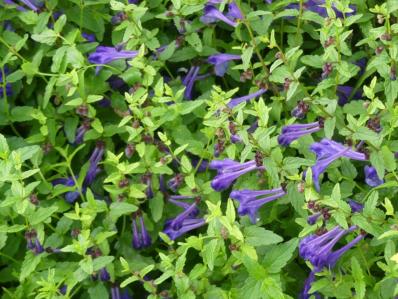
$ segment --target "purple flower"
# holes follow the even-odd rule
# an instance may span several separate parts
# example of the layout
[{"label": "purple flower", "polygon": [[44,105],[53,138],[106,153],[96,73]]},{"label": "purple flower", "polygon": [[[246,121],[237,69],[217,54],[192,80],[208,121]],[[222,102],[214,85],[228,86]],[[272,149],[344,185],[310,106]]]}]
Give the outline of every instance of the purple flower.
[{"label": "purple flower", "polygon": [[58,290],[60,294],[65,295],[66,295],[67,289],[67,285],[62,285]]},{"label": "purple flower", "polygon": [[26,11],[26,7],[36,12],[38,12],[43,4],[41,1],[35,0],[21,0],[17,1],[18,3],[18,4],[11,0],[4,0],[5,5],[6,4],[13,5],[17,5],[17,7],[16,8],[21,11]]},{"label": "purple flower", "polygon": [[121,299],[120,288],[118,286],[115,286],[111,287],[111,299]]},{"label": "purple flower", "polygon": [[321,129],[321,126],[319,121],[315,122],[306,124],[296,124],[284,126],[281,133],[278,137],[278,143],[281,145],[286,146],[291,145],[289,144],[295,140],[296,140],[305,135],[317,132]]},{"label": "purple flower", "polygon": [[347,231],[337,226],[335,228],[324,234],[319,236],[317,235],[310,235],[304,238],[300,241],[299,248],[299,253],[302,258],[306,260],[310,261],[313,266],[315,271],[321,271],[324,267],[331,268],[335,265],[337,261],[343,254],[357,243],[365,236],[361,234],[354,239],[346,245],[335,251],[332,251],[334,247],[341,238],[348,233],[354,231],[357,227],[352,225]]},{"label": "purple flower", "polygon": [[[338,103],[341,107],[342,106],[349,102],[349,99],[354,89],[353,87],[343,85],[339,85],[337,88]],[[359,90],[355,92],[355,93],[352,97],[352,99],[357,100],[361,99],[363,95],[361,91]]]},{"label": "purple flower", "polygon": [[174,192],[176,192],[179,187],[180,187],[183,182],[184,178],[182,174],[177,174],[171,179],[167,182],[167,186]]},{"label": "purple flower", "polygon": [[306,115],[309,109],[309,105],[305,102],[303,101],[299,101],[297,105],[295,106],[291,112],[291,116],[292,116],[298,119],[303,119]]},{"label": "purple flower", "polygon": [[131,4],[138,4],[139,2],[139,0],[128,0],[128,3]]},{"label": "purple flower", "polygon": [[317,155],[317,159],[316,164],[312,167],[312,171],[313,179],[315,187],[318,192],[320,191],[319,177],[327,168],[330,164],[339,158],[344,156],[350,159],[358,160],[363,161],[367,160],[366,155],[352,150],[348,147],[329,139],[324,138],[319,142],[315,142],[310,146],[310,150]]},{"label": "purple flower", "polygon": [[[119,47],[114,47],[98,46],[95,52],[91,53],[88,58],[89,62],[93,64],[107,64],[113,61],[123,59],[130,59],[134,58],[138,55],[138,51],[127,51],[123,50]],[[98,73],[102,67],[103,66],[97,66],[96,69],[96,74],[99,74]]]},{"label": "purple flower", "polygon": [[204,14],[200,19],[203,23],[208,24],[213,23],[219,20],[235,28],[238,24],[236,22],[232,21],[216,8],[215,6],[207,4],[204,9]]},{"label": "purple flower", "polygon": [[[325,7],[322,6],[325,4],[325,0],[308,0],[304,5],[303,9],[311,11],[316,13],[323,17],[328,17],[327,11]],[[335,13],[337,18],[343,18],[343,13],[335,8],[335,4],[333,3],[332,2],[333,9]],[[345,14],[346,17],[349,16],[356,14],[356,6],[354,5],[349,5],[349,6],[353,11]],[[299,9],[301,5],[297,4],[290,4],[285,8],[290,9]]]},{"label": "purple flower", "polygon": [[[190,155],[191,157],[191,163],[194,168],[198,167],[197,170],[197,172],[205,172],[207,170],[209,163],[207,160],[202,160],[198,157],[194,155]],[[200,163],[199,167],[198,164],[198,163]]]},{"label": "purple flower", "polygon": [[241,137],[239,135],[235,134],[234,134],[232,135],[231,135],[230,139],[231,143],[241,143],[242,141]]},{"label": "purple flower", "polygon": [[[61,184],[68,187],[72,187],[75,186],[75,183],[72,177],[67,177],[69,178],[63,178],[55,179],[52,183],[53,186],[59,185]],[[68,203],[73,204],[77,200],[80,195],[81,194],[77,191],[70,191],[65,194],[65,199]],[[83,193],[85,193],[85,187],[83,187],[84,191],[82,190]]]},{"label": "purple flower", "polygon": [[309,299],[311,295],[316,297],[314,298],[316,299],[321,299],[321,297],[318,293],[310,294],[309,291],[311,288],[312,284],[315,280],[315,272],[313,271],[311,271],[307,279],[306,279],[304,287],[300,295],[300,299]]},{"label": "purple flower", "polygon": [[211,183],[212,188],[216,191],[221,191],[226,189],[240,176],[244,174],[253,170],[264,169],[264,166],[257,166],[255,159],[244,163],[240,163],[229,159],[225,159],[223,160],[215,160],[210,163],[209,168],[217,170],[217,175],[213,179]]},{"label": "purple flower", "polygon": [[[151,238],[145,227],[144,221],[142,215],[137,213],[133,215],[132,224],[132,233],[133,237],[132,240],[132,244],[133,248],[138,249],[136,250],[141,249],[149,247],[151,244]],[[141,229],[139,232],[137,218],[139,218],[139,224]]]},{"label": "purple flower", "polygon": [[145,192],[147,198],[149,199],[154,197],[154,195],[152,187],[152,177],[151,173],[148,173],[142,176],[142,182],[147,185]]},{"label": "purple flower", "polygon": [[241,11],[235,1],[232,1],[232,2],[228,4],[228,9],[227,16],[231,18],[236,19],[243,20],[243,15]]},{"label": "purple flower", "polygon": [[266,3],[271,4],[272,4],[272,0],[265,0]]},{"label": "purple flower", "polygon": [[310,261],[314,268],[306,282],[302,295],[302,298],[309,298],[310,296],[309,292],[311,285],[315,278],[314,274],[320,271],[325,267],[330,269],[334,267],[339,258],[347,251],[359,242],[364,237],[363,233],[359,235],[347,244],[336,251],[332,251],[334,247],[341,238],[348,233],[354,231],[357,227],[352,225],[347,231],[337,226],[335,228],[322,235],[309,235],[301,240],[299,246],[299,255],[304,259]]},{"label": "purple flower", "polygon": [[276,189],[264,190],[235,190],[231,192],[230,197],[231,198],[236,200],[240,202],[239,203],[238,214],[241,216],[248,215],[252,223],[254,224],[256,223],[258,210],[260,208],[265,204],[283,196],[287,193],[281,187]]},{"label": "purple flower", "polygon": [[229,108],[233,108],[239,104],[243,102],[251,100],[251,99],[259,97],[261,95],[267,91],[268,90],[261,88],[263,89],[260,89],[256,92],[248,95],[232,99],[231,99],[229,103],[227,104]]},{"label": "purple flower", "polygon": [[91,123],[89,119],[84,119],[80,127],[77,128],[74,144],[77,145],[83,143],[85,133],[90,129],[91,125]]},{"label": "purple flower", "polygon": [[85,185],[87,186],[92,184],[96,176],[100,171],[98,167],[99,162],[101,161],[104,153],[105,147],[104,143],[101,141],[97,141],[96,147],[95,148],[92,154],[89,159],[90,165],[89,163],[89,168],[84,181]]},{"label": "purple flower", "polygon": [[208,57],[208,61],[209,63],[214,65],[215,67],[215,74],[220,77],[224,76],[224,75],[228,68],[229,61],[234,60],[240,60],[241,56],[240,55],[228,54],[216,54]]},{"label": "purple flower", "polygon": [[100,280],[106,282],[104,281],[109,281],[110,279],[111,278],[109,273],[105,267],[100,269],[100,275],[99,273],[100,279]]},{"label": "purple flower", "polygon": [[351,199],[349,199],[348,204],[350,205],[352,213],[361,212],[363,210],[364,206],[360,203]]},{"label": "purple flower", "polygon": [[199,211],[197,206],[200,201],[200,198],[195,198],[195,201],[190,205],[184,202],[178,201],[182,199],[182,200],[192,198],[191,196],[173,196],[168,200],[172,203],[184,209],[185,210],[174,218],[166,221],[165,226],[163,232],[168,235],[171,240],[174,240],[186,233],[192,230],[202,226],[205,224],[205,220],[202,218],[198,218]]},{"label": "purple flower", "polygon": [[159,189],[162,193],[166,193],[167,191],[167,187],[165,181],[164,176],[165,175],[161,174],[159,176]]},{"label": "purple flower", "polygon": [[315,213],[317,214],[310,215],[307,219],[307,223],[310,225],[314,225],[318,219],[321,215],[321,213]]},{"label": "purple flower", "polygon": [[384,183],[384,180],[378,176],[377,172],[375,168],[371,166],[365,166],[364,169],[365,177],[365,181],[368,185],[372,187],[376,187]]},{"label": "purple flower", "polygon": [[184,95],[185,99],[191,100],[193,96],[192,93],[193,87],[195,82],[198,78],[198,74],[200,69],[198,66],[194,66],[190,68],[187,74],[182,81],[182,83],[186,88],[184,92]]},{"label": "purple flower", "polygon": [[[4,79],[3,77],[3,73],[0,69],[0,98],[3,98],[4,96],[4,92],[7,97],[8,97],[12,95],[12,87],[10,83],[7,83],[7,81],[6,77]],[[9,71],[7,67],[6,67],[4,67],[4,72],[6,76],[9,73]],[[5,85],[5,90],[4,87],[4,83]]]},{"label": "purple flower", "polygon": [[89,42],[94,42],[96,41],[95,34],[91,34],[83,32],[81,33],[83,34],[81,34],[84,39]]}]

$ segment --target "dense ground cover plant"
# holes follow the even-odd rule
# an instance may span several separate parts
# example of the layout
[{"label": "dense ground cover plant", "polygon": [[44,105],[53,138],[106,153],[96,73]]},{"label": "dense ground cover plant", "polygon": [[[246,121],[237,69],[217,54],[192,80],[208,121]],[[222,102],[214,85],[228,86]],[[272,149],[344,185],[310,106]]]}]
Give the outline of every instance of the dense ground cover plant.
[{"label": "dense ground cover plant", "polygon": [[250,1],[206,0],[0,0],[0,274],[1,298],[273,298],[393,298],[398,296],[397,201],[398,181],[396,160],[398,156],[398,82],[396,76],[398,57],[398,2],[394,0],[254,0]]}]

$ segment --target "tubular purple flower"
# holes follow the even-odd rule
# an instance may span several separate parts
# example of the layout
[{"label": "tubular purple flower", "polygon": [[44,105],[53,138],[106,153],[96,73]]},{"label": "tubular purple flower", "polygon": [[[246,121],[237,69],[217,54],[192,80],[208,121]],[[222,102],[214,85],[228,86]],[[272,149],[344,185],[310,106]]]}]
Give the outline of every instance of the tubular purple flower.
[{"label": "tubular purple flower", "polygon": [[[98,46],[95,52],[91,53],[88,58],[89,62],[93,64],[107,64],[113,61],[123,59],[130,59],[134,58],[138,55],[138,51],[126,51],[121,49],[121,47],[114,47]],[[96,75],[101,70],[102,66],[97,66],[96,69]]]},{"label": "tubular purple flower", "polygon": [[193,98],[192,92],[194,84],[197,79],[200,68],[198,66],[194,66],[192,67],[191,67],[187,74],[184,78],[182,82],[182,83],[186,88],[184,92],[184,98],[190,100]]},{"label": "tubular purple flower", "polygon": [[[149,247],[151,244],[151,238],[145,227],[144,221],[142,215],[135,214],[132,218],[132,234],[133,232],[132,244],[133,248],[138,249],[136,250],[141,249]],[[138,227],[137,218],[139,218],[139,223],[141,230],[139,232]]]},{"label": "tubular purple flower", "polygon": [[309,216],[308,215],[307,222],[309,225],[314,225],[318,219],[321,215],[321,213],[317,213]]},{"label": "tubular purple flower", "polygon": [[234,134],[232,135],[231,135],[230,139],[231,143],[241,143],[242,141],[241,137],[239,135],[235,134]]},{"label": "tubular purple flower", "polygon": [[351,199],[349,199],[348,204],[350,205],[352,213],[360,212],[362,211],[364,207],[363,204],[362,204]]},{"label": "tubular purple flower", "polygon": [[228,104],[227,104],[229,108],[233,108],[239,104],[243,102],[251,100],[251,99],[259,97],[261,95],[267,91],[266,89],[259,89],[258,91],[248,95],[232,99],[231,100]]},{"label": "tubular purple flower", "polygon": [[224,75],[228,68],[229,61],[234,60],[240,60],[241,56],[240,55],[228,54],[216,54],[208,57],[208,62],[213,65],[215,66],[215,74],[220,77],[224,76]]},{"label": "tubular purple flower", "polygon": [[197,218],[199,211],[197,207],[198,203],[200,202],[200,198],[195,198],[195,201],[189,205],[183,202],[179,202],[179,200],[193,198],[190,196],[173,196],[170,201],[172,203],[183,208],[185,210],[174,218],[166,221],[165,226],[163,232],[168,235],[171,240],[174,240],[185,233],[201,226],[205,224],[205,220],[202,218]]},{"label": "tubular purple flower", "polygon": [[232,1],[232,2],[228,4],[228,9],[227,16],[236,19],[243,20],[243,18],[244,18],[242,13],[235,1]]},{"label": "tubular purple flower", "polygon": [[91,125],[91,123],[89,119],[84,119],[81,126],[77,129],[74,143],[75,145],[79,145],[79,144],[83,143],[85,133],[90,129]]},{"label": "tubular purple flower", "polygon": [[230,193],[230,198],[237,200],[240,204],[239,203],[238,214],[241,216],[248,215],[252,223],[254,224],[256,223],[258,210],[260,208],[265,204],[274,200],[278,199],[286,194],[282,187],[274,189],[266,190],[235,190]]},{"label": "tubular purple flower", "polygon": [[365,178],[365,183],[372,187],[376,187],[384,183],[384,180],[378,176],[377,172],[375,168],[371,166],[365,166],[364,168]]},{"label": "tubular purple flower", "polygon": [[213,23],[219,20],[235,28],[238,24],[236,22],[232,21],[228,18],[214,6],[212,5],[207,4],[204,9],[204,14],[200,19],[203,23],[208,24]]},{"label": "tubular purple flower", "polygon": [[[62,178],[56,179],[52,181],[52,185],[55,186],[61,184],[68,187],[72,187],[75,186],[75,183],[72,177],[67,177],[69,178]],[[68,203],[73,204],[75,204],[74,203],[80,195],[78,191],[70,191],[65,194],[65,199]],[[84,194],[85,190],[85,189],[84,186],[82,191]]]},{"label": "tubular purple flower", "polygon": [[347,147],[342,144],[326,138],[325,138],[320,141],[321,142],[316,142],[311,145],[310,150],[314,152],[317,156],[318,159],[323,158],[329,157],[329,156],[334,154],[339,151],[341,151],[345,149],[349,149],[344,153],[344,156],[350,159],[362,161],[366,161],[367,159],[366,155],[363,153],[358,152],[351,149]]},{"label": "tubular purple flower", "polygon": [[212,169],[216,169],[218,173],[213,179],[211,183],[212,188],[216,191],[221,191],[226,189],[240,176],[244,174],[253,170],[264,169],[263,165],[259,167],[256,164],[255,160],[252,160],[241,164],[241,163],[228,159],[222,160],[216,160],[211,162],[209,168]]},{"label": "tubular purple flower", "polygon": [[103,142],[102,141],[98,141],[94,150],[92,154],[89,159],[89,163],[90,163],[88,171],[85,178],[85,185],[87,186],[92,184],[96,176],[100,171],[101,170],[97,167],[102,158],[105,150],[105,146]]},{"label": "tubular purple flower", "polygon": [[[339,85],[337,88],[338,103],[341,107],[342,106],[349,102],[349,99],[354,89],[353,87],[343,85]],[[357,100],[361,99],[363,95],[362,93],[363,92],[359,90],[357,91],[356,91],[352,98],[352,99]]]},{"label": "tubular purple flower", "polygon": [[361,234],[352,241],[338,250],[333,252],[333,248],[342,237],[348,233],[353,231],[357,229],[357,227],[352,225],[349,229],[345,230],[337,226],[335,228],[324,234],[319,236],[315,235],[310,235],[304,238],[300,241],[299,248],[299,253],[302,258],[311,262],[314,267],[314,271],[318,272],[322,270],[324,267],[331,268],[333,267],[342,254],[352,247],[361,240],[365,236]]},{"label": "tubular purple flower", "polygon": [[4,3],[10,5],[16,5],[16,8],[21,11],[26,11],[26,9],[24,6],[28,7],[31,10],[37,12],[41,9],[39,8],[44,4],[40,1],[34,0],[21,0],[17,1],[18,3],[18,5],[15,1],[9,0],[4,0]]},{"label": "tubular purple flower", "polygon": [[281,145],[286,146],[291,145],[289,144],[295,140],[296,140],[305,135],[317,132],[321,129],[321,126],[319,122],[312,122],[314,123],[304,124],[296,124],[284,126],[281,133],[278,137],[278,143]]},{"label": "tubular purple flower", "polygon": [[89,42],[95,42],[96,40],[96,39],[94,34],[90,34],[85,32],[81,32],[83,33],[81,34],[84,39]]},{"label": "tubular purple flower", "polygon": [[306,279],[304,287],[300,295],[300,299],[309,299],[311,295],[315,296],[316,299],[321,299],[320,295],[318,293],[310,294],[309,291],[311,288],[312,284],[315,280],[315,272],[313,271],[311,271],[307,279]]},{"label": "tubular purple flower", "polygon": [[[325,4],[325,0],[309,0],[304,3],[304,10],[308,10],[318,14],[323,17],[328,17],[327,11],[326,9],[323,5]],[[337,18],[342,18],[344,17],[343,13],[335,8],[335,4],[333,3],[332,2],[333,9],[335,13]],[[350,16],[356,14],[356,6],[354,5],[349,5],[349,6],[352,11],[353,12],[346,13],[345,16]],[[288,9],[298,9],[300,8],[299,4],[290,4],[285,8]]]},{"label": "tubular purple flower", "polygon": [[178,191],[177,190],[181,185],[184,179],[185,178],[181,175],[183,174],[178,174],[175,176],[167,182],[167,186],[174,192]]},{"label": "tubular purple flower", "polygon": [[105,267],[103,268],[101,268],[100,271],[100,280],[106,282],[104,281],[109,281],[110,279],[111,278],[109,273]]}]

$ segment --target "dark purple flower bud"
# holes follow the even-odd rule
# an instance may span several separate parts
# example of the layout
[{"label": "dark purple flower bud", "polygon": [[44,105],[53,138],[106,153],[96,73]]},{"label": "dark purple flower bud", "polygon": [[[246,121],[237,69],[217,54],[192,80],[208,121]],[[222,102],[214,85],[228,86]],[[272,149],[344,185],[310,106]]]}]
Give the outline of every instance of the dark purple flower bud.
[{"label": "dark purple flower bud", "polygon": [[[349,102],[349,99],[354,89],[353,87],[343,85],[339,85],[337,88],[338,103],[341,107],[342,106]],[[361,99],[363,95],[361,90],[359,90],[355,92],[355,93],[352,97],[352,99],[357,100]]]},{"label": "dark purple flower bud", "polygon": [[281,133],[278,137],[278,143],[281,145],[286,146],[291,145],[289,144],[295,140],[296,140],[305,135],[311,134],[317,132],[321,129],[319,122],[312,122],[314,123],[304,124],[296,124],[284,126]]},{"label": "dark purple flower bud", "polygon": [[300,100],[295,108],[294,107],[291,113],[292,116],[298,119],[303,119],[306,115],[309,110],[309,105],[305,102]]},{"label": "dark purple flower bud", "polygon": [[355,62],[355,66],[356,64],[360,69],[359,73],[357,74],[361,76],[364,74],[364,73],[366,69],[367,64],[367,60],[366,58],[363,58],[359,59],[359,60]]},{"label": "dark purple flower bud", "polygon": [[327,78],[332,71],[333,71],[333,67],[332,63],[326,63],[323,67],[323,71],[321,76],[323,80],[324,79]]},{"label": "dark purple flower bud", "polygon": [[62,285],[58,290],[61,295],[66,295],[67,289],[67,285]]},{"label": "dark purple flower bud", "polygon": [[89,42],[94,42],[96,41],[95,34],[90,34],[85,32],[81,32],[83,33],[81,34],[84,39]]},{"label": "dark purple flower bud", "polygon": [[378,176],[377,172],[375,168],[371,166],[365,166],[364,169],[365,177],[365,181],[368,185],[372,187],[376,187],[384,183],[384,180]]},{"label": "dark purple flower bud", "polygon": [[36,237],[33,250],[34,254],[36,254],[36,255],[41,253],[44,252],[44,249],[39,240]]},{"label": "dark purple flower bud", "polygon": [[397,77],[397,74],[396,67],[394,64],[391,68],[390,73],[390,78],[392,81],[396,81]]},{"label": "dark purple flower bud", "polygon": [[[133,237],[132,240],[132,244],[133,248],[137,249],[142,249],[151,246],[152,241],[150,236],[147,230],[146,229],[144,222],[143,217],[140,213],[136,213],[132,218],[132,233]],[[138,224],[137,218],[139,218],[139,222]],[[138,226],[140,226],[140,230],[139,231]]]},{"label": "dark purple flower bud", "polygon": [[80,115],[84,117],[87,117],[88,115],[88,106],[86,105],[81,105],[76,108],[76,112],[79,116]]},{"label": "dark purple flower bud", "polygon": [[197,228],[205,224],[205,220],[202,218],[197,218],[199,211],[197,206],[200,201],[200,198],[195,198],[195,200],[192,204],[188,204],[184,202],[180,201],[181,200],[192,198],[191,196],[173,196],[168,200],[172,203],[184,209],[185,210],[174,218],[166,221],[165,226],[163,232],[168,235],[171,240],[174,240],[181,236],[187,232]]},{"label": "dark purple flower bud", "polygon": [[200,17],[200,19],[203,23],[208,24],[216,22],[219,20],[235,28],[238,24],[236,22],[232,21],[216,8],[215,6],[207,4],[204,9],[204,13],[202,17]]},{"label": "dark purple flower bud", "polygon": [[265,0],[266,3],[271,4],[272,4],[272,0]]},{"label": "dark purple flower bud", "polygon": [[378,55],[379,55],[383,52],[384,48],[383,46],[380,46],[375,49],[375,54]]},{"label": "dark purple flower bud", "polygon": [[240,55],[228,54],[216,54],[208,57],[208,62],[213,65],[215,66],[215,74],[218,76],[224,76],[224,75],[228,68],[229,61],[234,60],[240,60],[241,56]]},{"label": "dark purple flower bud", "polygon": [[132,157],[135,151],[135,145],[133,144],[128,144],[125,149],[125,154],[128,159]]},{"label": "dark purple flower bud", "polygon": [[241,137],[239,135],[235,134],[233,135],[231,135],[230,139],[231,143],[241,143],[242,141]]},{"label": "dark purple flower bud", "polygon": [[159,189],[162,193],[166,193],[167,191],[167,187],[165,181],[164,176],[165,175],[161,174],[159,176]]},{"label": "dark purple flower bud", "polygon": [[83,121],[81,126],[77,128],[74,144],[77,145],[83,143],[85,133],[91,128],[91,123],[90,119],[86,118]]},{"label": "dark purple flower bud", "polygon": [[248,128],[247,132],[251,134],[253,134],[256,130],[258,127],[258,122],[257,120]]},{"label": "dark purple flower bud", "polygon": [[231,192],[230,197],[231,198],[236,200],[240,202],[239,203],[238,214],[241,216],[248,215],[252,223],[255,224],[257,219],[258,210],[265,204],[272,201],[284,196],[287,193],[281,187],[276,189],[264,190],[235,190]]},{"label": "dark purple flower bud", "polygon": [[352,213],[360,212],[362,211],[364,207],[363,204],[360,203],[351,199],[349,199],[348,204],[350,205]]},{"label": "dark purple flower bud", "polygon": [[263,166],[257,166],[255,159],[244,163],[240,163],[229,159],[225,159],[223,160],[215,160],[210,163],[209,168],[217,170],[217,175],[213,179],[211,183],[212,188],[216,191],[221,191],[227,189],[237,178],[246,173],[254,170],[265,169]]},{"label": "dark purple flower bud", "polygon": [[13,26],[12,27],[12,22],[10,20],[6,20],[3,22],[3,26],[4,30],[9,31],[10,31],[14,32],[15,30]]},{"label": "dark purple flower bud", "polygon": [[365,154],[351,150],[350,148],[343,145],[332,140],[324,138],[319,142],[315,142],[310,146],[310,150],[317,155],[317,159],[316,164],[312,167],[312,171],[313,179],[315,187],[318,192],[320,191],[319,177],[327,168],[330,164],[339,158],[344,156],[350,159],[364,161],[368,160]]},{"label": "dark purple flower bud", "polygon": [[119,12],[111,18],[111,24],[113,25],[117,25],[121,23],[128,18],[127,14],[123,12]]},{"label": "dark purple flower bud", "polygon": [[[93,64],[98,64],[100,65],[107,64],[113,61],[123,59],[130,59],[134,58],[138,55],[138,51],[125,51],[118,47],[114,47],[98,46],[95,52],[91,53],[88,58],[89,62]],[[102,66],[97,66],[96,69],[96,75],[101,70]]]},{"label": "dark purple flower bud", "polygon": [[321,213],[315,213],[317,214],[310,215],[307,219],[307,223],[310,225],[314,225],[318,219],[321,215]]},{"label": "dark purple flower bud", "polygon": [[152,175],[149,173],[142,176],[142,182],[147,185],[147,187],[145,191],[146,197],[149,199],[154,197],[154,195],[152,187]]},{"label": "dark purple flower bud", "polygon": [[182,174],[177,174],[176,176],[169,180],[167,184],[169,189],[170,189],[174,192],[176,192],[179,187],[180,187],[184,180],[184,178]]},{"label": "dark purple flower bud", "polygon": [[383,130],[382,129],[380,122],[380,118],[379,117],[375,117],[370,119],[367,121],[367,127],[371,130],[372,130],[377,133],[379,133]]},{"label": "dark purple flower bud", "polygon": [[227,104],[229,108],[233,108],[239,104],[243,102],[245,102],[258,97],[260,96],[268,90],[265,89],[259,89],[257,92],[250,94],[246,96],[236,98],[229,100],[231,101]]},{"label": "dark purple flower bud", "polygon": [[226,15],[228,17],[233,18],[231,19],[236,19],[243,20],[243,15],[240,9],[236,3],[237,2],[233,1],[232,2],[228,4],[228,11]]},{"label": "dark purple flower bud", "polygon": [[194,85],[194,84],[198,79],[198,74],[200,69],[198,66],[194,66],[190,68],[187,74],[182,81],[182,83],[186,88],[184,94],[184,98],[190,100],[191,100],[193,96],[192,93]]},{"label": "dark purple flower bud", "polygon": [[131,4],[138,4],[139,2],[139,0],[128,0],[128,3]]},{"label": "dark purple flower bud", "polygon": [[104,281],[109,281],[110,279],[111,278],[109,273],[105,267],[100,269],[100,275],[99,273],[100,280],[106,282]]}]

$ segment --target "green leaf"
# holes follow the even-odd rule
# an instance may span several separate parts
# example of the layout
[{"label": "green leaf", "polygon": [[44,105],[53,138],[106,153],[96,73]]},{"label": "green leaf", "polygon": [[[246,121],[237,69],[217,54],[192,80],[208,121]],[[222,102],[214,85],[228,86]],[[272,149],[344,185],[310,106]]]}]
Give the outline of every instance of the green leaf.
[{"label": "green leaf", "polygon": [[360,265],[358,261],[355,257],[352,257],[351,260],[352,275],[353,275],[355,282],[354,286],[355,288],[355,299],[361,299],[365,297],[366,289],[366,287],[365,278]]},{"label": "green leaf", "polygon": [[299,240],[298,238],[294,238],[282,244],[274,245],[267,249],[267,253],[262,261],[262,265],[265,267],[268,272],[273,273],[278,273],[288,262],[292,257],[298,245]]},{"label": "green leaf", "polygon": [[198,34],[199,33],[194,32],[190,34],[185,36],[185,39],[197,52],[201,52],[203,48],[201,40]]},{"label": "green leaf", "polygon": [[155,197],[149,200],[149,207],[151,211],[152,219],[156,222],[158,222],[162,217],[163,213],[164,203],[163,196],[158,193],[157,193]]},{"label": "green leaf", "polygon": [[27,251],[26,255],[21,267],[19,279],[20,282],[24,281],[27,277],[29,277],[31,273],[33,273],[40,262],[43,255],[43,254],[36,255],[31,252],[32,251]]},{"label": "green leaf", "polygon": [[246,238],[246,242],[250,245],[255,246],[261,246],[274,244],[279,243],[283,241],[283,238],[276,234],[271,231],[265,229],[261,227],[255,226],[249,226],[244,229],[244,234]]},{"label": "green leaf", "polygon": [[28,217],[29,221],[31,225],[35,225],[45,221],[48,218],[59,209],[58,208],[57,206],[52,206],[50,207],[44,208],[40,208],[34,213]]},{"label": "green leaf", "polygon": [[93,271],[97,271],[111,263],[114,259],[114,257],[112,256],[101,256],[99,257],[94,259],[93,262]]},{"label": "green leaf", "polygon": [[49,45],[53,45],[57,38],[57,33],[50,29],[46,29],[39,34],[32,34],[32,39],[40,43],[43,43]]}]

